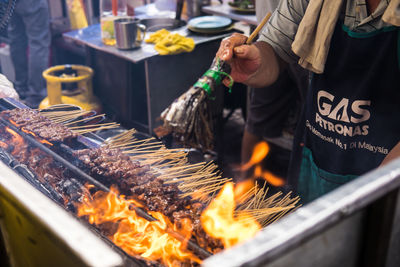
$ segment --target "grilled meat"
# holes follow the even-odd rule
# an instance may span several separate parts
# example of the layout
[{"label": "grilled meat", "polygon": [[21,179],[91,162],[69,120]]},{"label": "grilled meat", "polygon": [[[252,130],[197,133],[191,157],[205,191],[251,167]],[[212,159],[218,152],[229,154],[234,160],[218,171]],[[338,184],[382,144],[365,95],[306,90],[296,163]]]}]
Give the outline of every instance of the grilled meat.
[{"label": "grilled meat", "polygon": [[189,198],[181,198],[179,195],[179,190],[176,184],[164,184],[163,180],[158,178],[150,172],[150,166],[142,165],[137,161],[133,161],[119,149],[112,149],[106,146],[95,149],[86,149],[77,151],[76,154],[90,174],[103,181],[108,182],[107,186],[116,185],[121,193],[125,195],[131,196],[142,202],[147,209],[151,211],[158,211],[169,217],[170,220],[179,226],[183,218],[188,218],[192,223],[193,233],[198,244],[215,252],[220,250],[224,247],[221,242],[208,236],[204,231],[201,225],[200,218],[201,213],[205,207],[202,203],[196,202]]},{"label": "grilled meat", "polygon": [[2,116],[8,119],[13,121],[17,127],[25,129],[25,130],[33,133],[39,137],[46,140],[50,142],[66,142],[72,139],[77,137],[77,134],[73,132],[64,125],[52,121],[46,117],[40,114],[40,112],[30,109],[23,109],[15,108],[17,109],[2,111],[1,114]]}]

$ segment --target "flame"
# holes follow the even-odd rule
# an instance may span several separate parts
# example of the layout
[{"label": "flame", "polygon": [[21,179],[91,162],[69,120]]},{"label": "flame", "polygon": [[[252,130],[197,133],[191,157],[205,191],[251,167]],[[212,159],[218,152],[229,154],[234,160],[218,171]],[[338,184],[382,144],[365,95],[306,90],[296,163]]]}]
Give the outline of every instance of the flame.
[{"label": "flame", "polygon": [[24,140],[20,135],[10,128],[9,127],[5,127],[5,130],[12,135],[11,139],[11,143],[15,144],[14,149],[11,154],[13,155],[17,155],[24,149],[22,145],[24,144]]},{"label": "flame", "polygon": [[41,144],[46,144],[52,146],[54,145],[50,142],[44,139],[40,139],[39,142],[43,143]]},{"label": "flame", "polygon": [[139,255],[150,260],[159,261],[168,266],[173,266],[182,261],[194,261],[201,264],[201,260],[186,250],[186,242],[181,242],[168,233],[173,230],[180,231],[188,240],[191,236],[191,231],[192,227],[189,219],[180,221],[182,228],[172,224],[168,218],[161,213],[157,212],[149,212],[157,221],[149,221],[137,215],[130,207],[137,204],[134,200],[126,199],[122,196],[118,196],[118,191],[112,187],[109,193],[99,191],[94,194],[92,198],[85,197],[83,202],[78,205],[78,216],[88,216],[89,223],[99,225],[112,222],[119,226],[117,231],[109,237],[114,243],[128,253],[134,255]]},{"label": "flame", "polygon": [[17,127],[19,127],[19,126],[14,120],[10,119],[9,118],[10,123]]},{"label": "flame", "polygon": [[13,130],[11,128],[7,127],[6,126],[6,131],[12,135],[12,141],[14,141],[18,143],[23,143],[23,138]]},{"label": "flame", "polygon": [[[254,147],[252,155],[249,161],[241,167],[242,171],[246,171],[252,167],[255,166],[254,170],[254,174],[252,178],[247,180],[252,180],[259,177],[265,180],[273,186],[283,186],[285,182],[283,179],[275,175],[268,171],[263,171],[261,165],[259,164],[268,154],[270,149],[268,143],[265,141],[261,141]],[[235,190],[235,194],[242,194],[246,192],[244,189],[244,184],[236,187]],[[242,193],[239,193],[239,189],[243,191]]]},{"label": "flame", "polygon": [[273,186],[283,186],[285,182],[284,181],[283,179],[275,175],[268,171],[263,171],[261,166],[259,165],[257,165],[254,170],[254,177],[258,177],[262,178],[272,185]]},{"label": "flame", "polygon": [[0,147],[4,149],[7,149],[8,147],[8,145],[4,142],[0,141]]},{"label": "flame", "polygon": [[[43,144],[47,144],[51,146],[52,146],[54,145],[50,142],[44,139],[35,138],[37,139],[37,140]],[[37,137],[37,136],[34,132],[24,129],[26,128],[21,128],[22,131],[35,137]]]},{"label": "flame", "polygon": [[250,159],[247,163],[242,166],[242,170],[244,171],[259,163],[266,157],[269,152],[269,146],[267,142],[263,141],[261,141],[254,147],[252,155]]},{"label": "flame", "polygon": [[89,183],[85,183],[84,186],[87,190],[89,190],[96,187],[95,186],[95,185]]},{"label": "flame", "polygon": [[250,190],[255,187],[255,183],[253,179],[247,179],[245,180],[240,182],[235,185],[234,191],[235,199],[238,200]]},{"label": "flame", "polygon": [[240,213],[238,216],[234,216],[235,207],[236,205],[234,197],[234,188],[233,183],[229,182],[224,185],[224,186],[218,195],[201,215],[201,222],[204,229],[210,236],[220,239],[223,243],[225,248],[228,248],[236,244],[244,241],[254,236],[261,228],[260,224],[252,217],[244,213]]}]

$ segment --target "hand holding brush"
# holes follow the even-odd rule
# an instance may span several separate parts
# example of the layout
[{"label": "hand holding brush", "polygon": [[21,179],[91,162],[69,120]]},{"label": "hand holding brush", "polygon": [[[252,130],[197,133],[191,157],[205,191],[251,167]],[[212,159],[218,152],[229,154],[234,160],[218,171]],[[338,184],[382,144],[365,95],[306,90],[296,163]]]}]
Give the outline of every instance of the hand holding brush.
[{"label": "hand holding brush", "polygon": [[[250,44],[254,38],[262,28],[270,17],[270,13],[268,13],[249,38],[239,34],[234,34],[229,38],[223,40],[215,58],[211,66],[195,84],[186,92],[178,98],[166,109],[162,112],[161,118],[165,124],[153,130],[160,137],[172,132],[178,141],[182,142],[186,146],[198,148],[204,151],[213,149],[214,140],[213,125],[211,110],[209,107],[209,101],[213,99],[213,95],[217,87],[223,82],[230,90],[234,81],[241,82],[246,80],[247,76],[251,75],[250,71],[256,72],[249,66],[254,64],[257,68],[257,62],[249,62],[249,58],[240,61],[241,49],[245,54],[247,49],[240,46],[246,42]],[[234,58],[234,54],[239,58]],[[253,48],[248,51],[254,51]]]},{"label": "hand holding brush", "polygon": [[[223,40],[217,53],[218,58],[230,65],[231,69],[231,76],[235,82],[245,83],[251,86],[251,77],[257,72],[261,65],[262,61],[262,55],[258,46],[263,45],[258,43],[251,45],[253,40],[264,26],[272,14],[268,12],[262,21],[248,38],[244,35],[235,33],[230,37]],[[228,81],[225,79],[223,84],[228,85]]]}]

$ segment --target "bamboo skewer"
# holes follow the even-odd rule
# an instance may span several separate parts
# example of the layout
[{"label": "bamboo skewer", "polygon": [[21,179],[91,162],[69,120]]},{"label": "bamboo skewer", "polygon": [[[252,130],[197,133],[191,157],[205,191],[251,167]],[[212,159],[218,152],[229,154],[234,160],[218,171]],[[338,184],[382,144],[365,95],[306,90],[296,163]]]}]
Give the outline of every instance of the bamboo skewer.
[{"label": "bamboo skewer", "polygon": [[112,123],[95,124],[89,125],[85,125],[79,126],[67,127],[70,129],[81,129],[90,128],[103,126],[118,125],[120,125],[114,122],[110,122]]},{"label": "bamboo skewer", "polygon": [[[136,129],[130,129],[109,139],[104,143],[112,148],[120,149],[123,153],[128,154],[131,160],[137,160],[144,164],[148,164],[152,167],[149,172],[164,180],[164,184],[176,184],[181,193],[181,197],[190,197],[194,199],[199,200],[206,204],[212,200],[225,183],[232,181],[232,178],[222,178],[218,166],[211,162],[202,162],[194,164],[188,164],[187,155],[189,153],[181,149],[167,149],[163,143],[153,138],[148,138],[143,140],[139,140],[134,136]],[[239,204],[235,212],[236,215],[242,215],[243,220],[250,220],[250,216],[259,221],[263,227],[279,219],[289,212],[295,209],[299,199],[298,197],[292,198],[289,194],[282,196],[280,192],[268,197],[267,195],[269,190],[266,186],[260,187],[257,184],[236,200]],[[56,122],[63,123],[70,129],[75,132],[81,134],[89,132],[118,127],[120,125],[114,122],[108,123],[94,124],[79,126],[69,126],[76,123],[85,122],[105,115],[98,115],[73,121],[70,121],[89,114],[89,112],[78,110],[80,111],[50,111],[42,112],[43,115]],[[263,21],[248,39],[249,43],[262,27]],[[269,17],[268,15],[264,18],[265,22]]]},{"label": "bamboo skewer", "polygon": [[251,34],[248,38],[246,42],[246,44],[251,44],[253,40],[258,34],[260,31],[264,26],[267,22],[271,16],[271,14],[269,11],[264,17],[262,21],[261,22]]},{"label": "bamboo skewer", "polygon": [[83,134],[91,132],[95,132],[107,129],[113,129],[119,127],[119,124],[114,124],[116,125],[102,126],[88,129],[80,130],[73,130],[74,132],[79,134]]},{"label": "bamboo skewer", "polygon": [[101,114],[99,115],[98,115],[86,118],[76,121],[69,122],[64,124],[64,125],[68,126],[66,125],[74,124],[80,122],[82,122],[94,119],[94,118],[103,117],[105,116],[105,114]]}]

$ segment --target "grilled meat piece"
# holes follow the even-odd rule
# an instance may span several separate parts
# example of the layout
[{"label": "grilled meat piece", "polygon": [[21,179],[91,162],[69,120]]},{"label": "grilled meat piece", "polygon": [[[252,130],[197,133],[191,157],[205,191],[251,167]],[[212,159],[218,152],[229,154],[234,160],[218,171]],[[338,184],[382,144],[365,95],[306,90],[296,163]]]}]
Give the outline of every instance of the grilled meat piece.
[{"label": "grilled meat piece", "polygon": [[1,115],[6,118],[13,121],[17,127],[22,128],[28,131],[33,133],[41,138],[46,140],[50,142],[66,142],[72,139],[77,137],[77,134],[73,132],[64,125],[52,121],[46,117],[42,115],[37,111],[29,109],[21,109],[17,108],[17,109],[2,111]]},{"label": "grilled meat piece", "polygon": [[121,193],[139,200],[148,210],[161,212],[179,227],[182,219],[187,218],[191,220],[195,238],[199,245],[214,252],[223,249],[222,243],[218,240],[212,238],[205,233],[201,225],[200,218],[201,213],[205,207],[202,203],[196,202],[188,198],[181,198],[179,195],[179,190],[176,184],[164,184],[163,180],[158,178],[150,172],[150,166],[142,165],[137,161],[133,161],[119,149],[112,149],[106,146],[93,149],[85,149],[76,152],[76,155],[90,174],[105,182],[106,181],[108,186],[116,185]]}]

